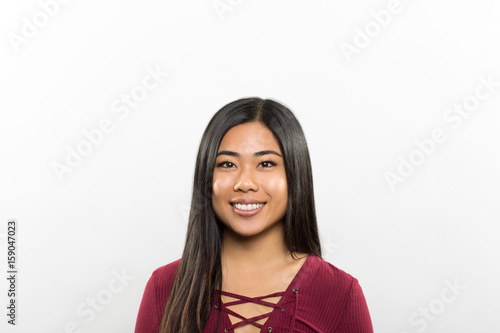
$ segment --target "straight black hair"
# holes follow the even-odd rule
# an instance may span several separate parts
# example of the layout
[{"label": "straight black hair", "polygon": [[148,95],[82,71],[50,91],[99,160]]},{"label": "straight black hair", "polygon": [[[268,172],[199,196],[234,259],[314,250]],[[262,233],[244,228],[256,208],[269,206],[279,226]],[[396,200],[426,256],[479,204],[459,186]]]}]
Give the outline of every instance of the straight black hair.
[{"label": "straight black hair", "polygon": [[[283,155],[288,191],[288,199],[283,222],[285,243],[290,253],[299,252],[321,256],[321,247],[318,232],[314,200],[312,172],[309,153],[305,137],[299,122],[289,109],[275,100],[254,97],[236,100],[224,106],[212,117],[203,134],[197,156],[194,176],[191,205],[184,249],[164,312],[159,333],[185,333],[202,332],[209,318],[212,300],[217,290],[222,290],[221,254],[223,225],[215,215],[212,204],[212,184],[216,158],[220,143],[227,131],[236,125],[253,122],[259,122],[270,130],[278,141]],[[221,314],[219,310],[218,327]]]}]

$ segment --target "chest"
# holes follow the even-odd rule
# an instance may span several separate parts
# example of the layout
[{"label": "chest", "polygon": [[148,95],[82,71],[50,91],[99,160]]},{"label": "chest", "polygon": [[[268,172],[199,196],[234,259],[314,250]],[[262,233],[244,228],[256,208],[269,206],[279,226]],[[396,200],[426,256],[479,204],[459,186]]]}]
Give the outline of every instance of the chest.
[{"label": "chest", "polygon": [[[213,307],[208,325],[205,329],[204,333],[224,332],[237,333],[324,333],[328,331],[323,331],[314,326],[310,326],[309,319],[305,313],[304,315],[303,309],[307,302],[301,301],[299,292],[289,288],[284,292],[255,297],[249,297],[241,295],[223,292],[221,296],[222,304],[215,299],[214,300],[217,307]],[[220,320],[219,329],[215,331],[219,310],[220,312]]]}]

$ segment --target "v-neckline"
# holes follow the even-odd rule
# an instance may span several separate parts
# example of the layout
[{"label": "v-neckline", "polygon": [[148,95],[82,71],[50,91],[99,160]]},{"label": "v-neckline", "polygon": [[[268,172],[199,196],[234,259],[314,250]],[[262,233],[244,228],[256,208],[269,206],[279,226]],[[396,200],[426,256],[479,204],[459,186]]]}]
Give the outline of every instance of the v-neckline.
[{"label": "v-neckline", "polygon": [[[300,268],[297,272],[294,277],[288,285],[286,289],[280,299],[275,305],[276,305],[271,312],[264,323],[259,325],[263,325],[259,333],[262,333],[270,319],[273,314],[277,308],[281,307],[286,298],[296,286],[300,280],[301,276],[305,273],[303,273],[306,268],[306,265],[309,265],[311,258],[312,254],[308,254],[305,260]],[[230,326],[235,325],[230,321],[229,315],[226,311],[222,311],[223,313],[225,323],[226,321]],[[225,304],[222,300],[222,294],[220,300],[221,304],[221,308]],[[256,298],[265,296],[269,295],[263,295],[257,296],[251,298]],[[235,295],[249,297],[249,296],[231,293]],[[216,291],[219,292],[219,290]]]}]

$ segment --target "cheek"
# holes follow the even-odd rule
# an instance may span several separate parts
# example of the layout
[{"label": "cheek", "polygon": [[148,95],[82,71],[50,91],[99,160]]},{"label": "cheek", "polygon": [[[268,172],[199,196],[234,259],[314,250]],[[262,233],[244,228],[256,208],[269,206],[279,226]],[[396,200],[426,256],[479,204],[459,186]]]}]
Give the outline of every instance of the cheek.
[{"label": "cheek", "polygon": [[221,185],[219,181],[215,180],[213,183],[212,190],[213,191],[212,196],[212,204],[215,210],[218,211],[219,202],[221,199],[221,195],[223,192]]},{"label": "cheek", "polygon": [[283,200],[287,201],[287,185],[286,178],[282,177],[283,178],[275,178],[269,181],[268,184],[268,190],[275,198],[276,199]]},{"label": "cheek", "polygon": [[230,188],[230,185],[227,179],[214,179],[212,187],[213,195],[213,200],[217,200],[224,199],[227,195],[228,192]]},{"label": "cheek", "polygon": [[221,199],[220,196],[222,192],[220,184],[220,182],[216,180],[213,181],[212,192],[212,204],[216,217],[220,218],[221,210],[219,207],[220,205],[219,203]]},{"label": "cheek", "polygon": [[218,180],[214,180],[212,188],[213,194],[214,199],[215,197],[219,196],[220,192],[221,192],[220,185]]}]

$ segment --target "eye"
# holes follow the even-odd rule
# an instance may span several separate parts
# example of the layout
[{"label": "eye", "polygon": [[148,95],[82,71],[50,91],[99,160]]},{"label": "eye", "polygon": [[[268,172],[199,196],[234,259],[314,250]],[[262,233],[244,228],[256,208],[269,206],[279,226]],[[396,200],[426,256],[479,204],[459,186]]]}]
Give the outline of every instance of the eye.
[{"label": "eye", "polygon": [[268,168],[271,166],[275,166],[278,164],[271,160],[266,160],[264,161],[263,161],[259,164],[266,164],[271,165]]},{"label": "eye", "polygon": [[223,167],[223,165],[225,169],[226,168],[225,165],[228,164],[235,165],[231,162],[226,160],[224,161],[223,161],[217,164],[217,167]]}]

